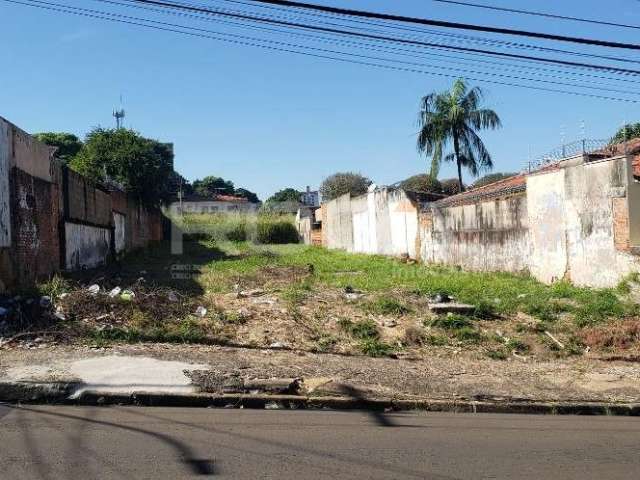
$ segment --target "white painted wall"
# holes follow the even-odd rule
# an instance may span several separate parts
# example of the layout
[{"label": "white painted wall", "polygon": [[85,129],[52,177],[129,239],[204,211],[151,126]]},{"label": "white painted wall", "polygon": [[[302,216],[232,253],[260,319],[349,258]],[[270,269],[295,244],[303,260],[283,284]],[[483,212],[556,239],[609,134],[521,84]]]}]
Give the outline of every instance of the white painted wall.
[{"label": "white painted wall", "polygon": [[73,270],[96,267],[105,263],[108,257],[110,249],[110,230],[108,229],[73,223],[67,222],[65,226],[66,250],[66,269]]},{"label": "white painted wall", "polygon": [[9,176],[10,166],[9,158],[10,136],[10,131],[9,126],[5,121],[0,118],[0,247],[9,247],[11,244],[11,227],[10,204]]},{"label": "white painted wall", "polygon": [[566,214],[565,209],[565,171],[562,169],[527,177],[527,203],[528,221],[532,246],[532,256],[530,262],[530,270],[533,275],[540,280],[547,283],[563,279],[567,270]]},{"label": "white painted wall", "polygon": [[114,245],[116,253],[120,253],[125,250],[126,246],[126,216],[120,213],[113,211],[114,231]]}]

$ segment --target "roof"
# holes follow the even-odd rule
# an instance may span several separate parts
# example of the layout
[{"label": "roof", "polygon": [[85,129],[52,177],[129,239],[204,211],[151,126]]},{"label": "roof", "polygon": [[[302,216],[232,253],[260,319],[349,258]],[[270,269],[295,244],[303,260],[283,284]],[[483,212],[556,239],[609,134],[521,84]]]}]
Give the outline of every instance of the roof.
[{"label": "roof", "polygon": [[624,155],[628,155],[632,156],[632,160],[633,172],[635,177],[640,177],[640,138],[635,138],[624,142],[607,146],[600,150],[592,153],[591,156],[602,156],[602,158]]},{"label": "roof", "polygon": [[526,178],[524,174],[519,174],[490,184],[468,190],[464,192],[445,198],[434,203],[438,207],[444,207],[468,204],[483,200],[491,199],[522,192],[526,190]]}]

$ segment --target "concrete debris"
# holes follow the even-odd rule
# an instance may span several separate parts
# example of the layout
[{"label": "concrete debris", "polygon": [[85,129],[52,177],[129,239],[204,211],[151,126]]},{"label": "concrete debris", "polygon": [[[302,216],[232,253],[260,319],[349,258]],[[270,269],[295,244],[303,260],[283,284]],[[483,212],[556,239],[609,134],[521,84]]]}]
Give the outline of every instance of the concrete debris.
[{"label": "concrete debris", "polygon": [[397,321],[393,319],[388,319],[390,320],[386,320],[383,322],[383,326],[390,328],[394,328],[398,325]]},{"label": "concrete debris", "polygon": [[87,291],[91,294],[94,295],[98,294],[100,290],[100,286],[96,284],[94,284],[89,287],[88,287]]},{"label": "concrete debris", "polygon": [[286,348],[286,345],[284,343],[278,341],[271,343],[269,346],[269,348],[276,349],[282,349]]},{"label": "concrete debris", "polygon": [[453,302],[450,303],[429,303],[428,306],[431,311],[436,314],[449,314],[447,313],[456,314],[467,315],[472,314],[475,310],[475,306],[472,305]]},{"label": "concrete debris", "polygon": [[110,291],[108,295],[110,298],[114,298],[120,294],[122,290],[120,287],[115,287]]},{"label": "concrete debris", "polygon": [[265,290],[261,289],[256,289],[248,290],[244,291],[240,291],[238,294],[238,298],[258,297],[266,294]]},{"label": "concrete debris", "polygon": [[264,408],[268,410],[273,410],[284,409],[284,407],[281,403],[275,402],[270,402],[265,404]]},{"label": "concrete debris", "polygon": [[454,298],[445,293],[439,293],[429,298],[430,302],[430,303],[437,304],[439,304],[450,303],[454,301]]},{"label": "concrete debris", "polygon": [[365,296],[365,294],[359,291],[355,290],[352,286],[348,285],[344,288],[344,297],[349,300],[356,300],[361,298]]},{"label": "concrete debris", "polygon": [[190,379],[192,384],[199,388],[200,391],[210,393],[247,393],[256,394],[260,393],[273,394],[283,394],[296,395],[300,394],[302,384],[302,380],[298,378],[271,378],[267,379],[251,378],[243,378],[238,372],[228,373],[222,373],[210,370],[184,370],[183,374]]},{"label": "concrete debris", "polygon": [[207,310],[205,307],[201,306],[199,306],[196,310],[195,315],[201,318],[204,318],[207,314]]},{"label": "concrete debris", "polygon": [[276,300],[267,298],[268,299],[258,298],[253,298],[252,301],[255,304],[263,304],[267,305],[272,306],[276,304]]}]

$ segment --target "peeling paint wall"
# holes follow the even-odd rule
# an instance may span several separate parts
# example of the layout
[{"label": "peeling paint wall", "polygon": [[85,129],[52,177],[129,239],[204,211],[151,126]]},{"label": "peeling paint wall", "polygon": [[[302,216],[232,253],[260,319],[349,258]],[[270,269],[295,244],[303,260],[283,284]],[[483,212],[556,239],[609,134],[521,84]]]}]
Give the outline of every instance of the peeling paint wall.
[{"label": "peeling paint wall", "polygon": [[65,268],[69,270],[77,270],[99,266],[105,264],[108,258],[110,251],[110,239],[111,235],[109,229],[68,222],[65,225],[66,251],[66,259]]},{"label": "peeling paint wall", "polygon": [[123,252],[126,248],[126,216],[120,213],[114,211],[113,214],[114,230],[114,234],[115,252],[119,253]]},{"label": "peeling paint wall", "polygon": [[382,188],[354,198],[344,195],[323,205],[323,233],[324,245],[329,248],[342,249],[353,252],[401,256],[408,255],[415,258],[418,217],[417,207],[402,190]]},{"label": "peeling paint wall", "polygon": [[522,271],[529,267],[528,261],[531,254],[531,244],[529,236],[526,197],[522,194],[465,205],[442,208],[429,207],[420,215],[419,254],[420,259],[425,262],[460,266],[468,270],[485,271]]}]

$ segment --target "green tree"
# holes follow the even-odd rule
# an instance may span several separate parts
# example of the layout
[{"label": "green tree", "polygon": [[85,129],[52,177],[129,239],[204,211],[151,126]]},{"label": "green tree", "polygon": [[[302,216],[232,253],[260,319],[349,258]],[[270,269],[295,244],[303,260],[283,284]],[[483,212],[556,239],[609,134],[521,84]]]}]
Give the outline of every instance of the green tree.
[{"label": "green tree", "polygon": [[171,199],[173,175],[173,150],[167,145],[151,139],[145,138],[135,131],[127,129],[110,129],[96,128],[87,134],[82,150],[70,162],[71,168],[97,182],[104,182],[108,180],[114,180],[123,185],[126,191],[136,196],[145,204],[151,206],[157,206]]},{"label": "green tree", "polygon": [[294,188],[285,188],[275,193],[267,199],[262,207],[264,211],[280,213],[296,213],[302,204],[300,200],[302,193]]},{"label": "green tree", "polygon": [[404,189],[411,192],[426,193],[433,193],[438,194],[442,193],[442,186],[440,181],[427,174],[419,174],[408,178],[401,182],[400,186]]},{"label": "green tree", "polygon": [[462,190],[458,178],[450,178],[441,180],[442,192],[443,194],[448,196],[455,195],[462,192],[467,187],[464,185],[462,185]]},{"label": "green tree", "polygon": [[506,172],[504,173],[494,173],[486,175],[482,177],[477,180],[472,184],[472,188],[476,188],[490,184],[517,175],[516,173]]},{"label": "green tree", "polygon": [[276,202],[285,202],[289,201],[296,202],[300,202],[300,198],[302,194],[301,192],[295,189],[291,188],[285,188],[275,193],[270,197],[268,198],[267,202],[275,203]]},{"label": "green tree", "polygon": [[636,138],[640,138],[640,123],[635,123],[633,124],[627,124],[619,129],[612,138],[610,142],[611,145],[624,142],[624,141]]},{"label": "green tree", "polygon": [[243,188],[236,188],[235,191],[235,195],[239,197],[245,198],[251,203],[259,203],[260,201],[256,193],[255,193]]},{"label": "green tree", "polygon": [[349,193],[353,196],[361,195],[367,192],[368,188],[372,183],[370,179],[354,172],[340,172],[327,177],[322,183],[319,190],[322,197],[323,201],[329,201],[347,193]]},{"label": "green tree", "polygon": [[68,164],[72,158],[78,154],[82,148],[83,144],[76,135],[69,133],[44,132],[34,134],[33,137],[44,144],[57,148],[55,156],[65,164]]},{"label": "green tree", "polygon": [[225,180],[223,178],[215,176],[207,176],[202,179],[195,180],[193,183],[194,192],[199,195],[212,197],[217,194],[234,195],[235,191],[235,187],[233,182]]},{"label": "green tree", "polygon": [[[483,95],[482,90],[478,87],[469,88],[463,79],[458,79],[454,83],[450,91],[432,93],[422,98],[418,121],[420,129],[417,141],[417,147],[420,152],[432,157],[430,176],[437,178],[441,162],[456,162],[460,191],[465,190],[462,178],[462,167],[466,168],[473,176],[477,176],[481,170],[490,170],[493,166],[491,156],[476,131],[489,128],[493,129],[501,127],[501,122],[498,116],[493,110],[480,108]],[[449,146],[454,150],[449,153],[445,153]]]}]

